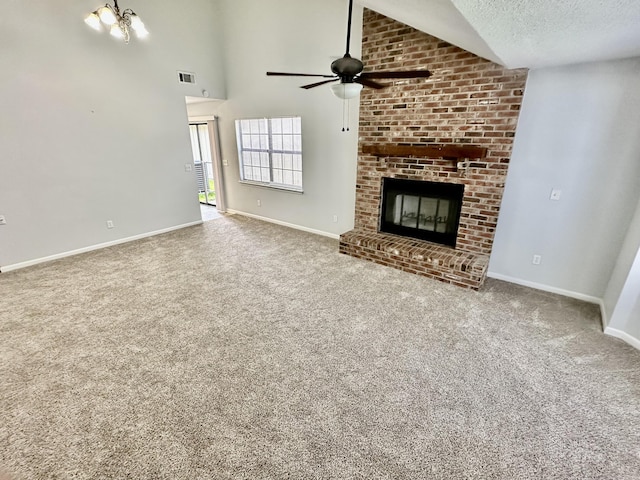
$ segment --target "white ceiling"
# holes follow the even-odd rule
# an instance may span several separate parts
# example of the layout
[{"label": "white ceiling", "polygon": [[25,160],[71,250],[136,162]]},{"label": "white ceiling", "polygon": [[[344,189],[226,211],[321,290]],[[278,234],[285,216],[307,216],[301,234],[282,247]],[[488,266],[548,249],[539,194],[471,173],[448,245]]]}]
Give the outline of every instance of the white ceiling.
[{"label": "white ceiling", "polygon": [[527,67],[532,68],[640,56],[640,0],[400,0],[356,0],[362,5],[481,56],[511,68]]}]

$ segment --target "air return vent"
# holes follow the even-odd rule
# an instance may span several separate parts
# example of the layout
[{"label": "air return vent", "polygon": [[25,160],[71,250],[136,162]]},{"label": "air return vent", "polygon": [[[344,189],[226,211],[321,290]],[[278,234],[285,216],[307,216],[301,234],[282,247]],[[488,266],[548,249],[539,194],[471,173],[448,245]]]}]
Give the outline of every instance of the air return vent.
[{"label": "air return vent", "polygon": [[194,73],[179,71],[178,72],[179,83],[190,84],[195,84],[196,82],[195,74]]}]

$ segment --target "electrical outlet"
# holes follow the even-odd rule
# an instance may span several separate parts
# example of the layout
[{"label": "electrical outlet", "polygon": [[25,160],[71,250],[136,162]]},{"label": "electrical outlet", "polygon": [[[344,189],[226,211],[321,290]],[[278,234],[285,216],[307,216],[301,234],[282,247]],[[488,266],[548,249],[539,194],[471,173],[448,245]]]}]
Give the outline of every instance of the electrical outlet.
[{"label": "electrical outlet", "polygon": [[114,228],[114,224],[112,220],[107,220],[106,223],[107,228],[109,229]]},{"label": "electrical outlet", "polygon": [[224,166],[228,166],[228,161],[227,159],[223,159],[222,162]]},{"label": "electrical outlet", "polygon": [[261,205],[261,200],[257,200],[257,206],[260,207]]},{"label": "electrical outlet", "polygon": [[191,172],[192,170],[192,164],[188,164],[190,163],[186,164],[185,165],[185,172]]},{"label": "electrical outlet", "polygon": [[535,265],[540,265],[541,263],[541,255],[535,254],[537,255],[533,255],[532,263]]},{"label": "electrical outlet", "polygon": [[333,222],[336,223],[338,222],[338,217],[337,215],[333,215]]},{"label": "electrical outlet", "polygon": [[6,219],[4,215],[0,215],[0,225],[6,225],[7,223]]},{"label": "electrical outlet", "polygon": [[562,191],[558,189],[552,189],[550,196],[550,200],[559,201],[562,193]]}]

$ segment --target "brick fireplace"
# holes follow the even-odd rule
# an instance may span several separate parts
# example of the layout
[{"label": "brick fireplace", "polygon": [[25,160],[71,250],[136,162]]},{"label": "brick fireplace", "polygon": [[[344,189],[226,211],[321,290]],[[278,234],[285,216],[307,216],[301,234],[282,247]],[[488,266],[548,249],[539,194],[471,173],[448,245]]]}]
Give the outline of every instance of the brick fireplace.
[{"label": "brick fireplace", "polygon": [[[340,252],[468,288],[479,289],[485,279],[527,74],[526,70],[510,70],[365,8],[364,14],[362,58],[366,71],[400,70],[426,68],[434,74],[428,79],[399,80],[383,90],[364,89],[361,95],[358,165],[356,191],[355,228],[340,237]],[[384,178],[456,184],[465,186],[454,247],[380,231],[382,192]]]}]

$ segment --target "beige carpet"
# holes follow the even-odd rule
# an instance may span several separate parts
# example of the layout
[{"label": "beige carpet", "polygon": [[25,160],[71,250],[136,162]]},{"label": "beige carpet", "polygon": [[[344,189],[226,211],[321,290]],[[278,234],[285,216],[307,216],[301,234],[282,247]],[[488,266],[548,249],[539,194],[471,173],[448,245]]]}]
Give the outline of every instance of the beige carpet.
[{"label": "beige carpet", "polygon": [[640,353],[618,340],[602,335],[597,306],[492,280],[479,292],[472,292],[338,254],[336,241],[237,216],[227,216],[195,227],[27,269],[0,274],[0,466],[15,479],[611,479],[640,479]]}]

